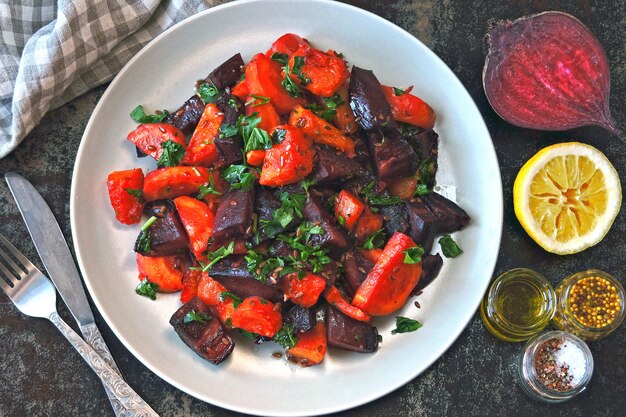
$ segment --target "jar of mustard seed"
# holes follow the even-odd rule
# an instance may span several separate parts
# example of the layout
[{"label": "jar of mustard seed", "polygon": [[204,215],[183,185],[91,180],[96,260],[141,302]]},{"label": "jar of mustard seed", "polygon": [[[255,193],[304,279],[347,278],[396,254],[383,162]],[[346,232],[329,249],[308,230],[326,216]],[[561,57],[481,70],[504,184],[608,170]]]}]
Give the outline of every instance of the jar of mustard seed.
[{"label": "jar of mustard seed", "polygon": [[563,280],[556,289],[557,301],[557,308],[552,324],[557,328],[576,335],[585,340],[590,341],[598,340],[610,334],[620,325],[626,312],[624,306],[625,291],[622,285],[616,278],[605,272],[594,269],[590,269],[572,275]]}]

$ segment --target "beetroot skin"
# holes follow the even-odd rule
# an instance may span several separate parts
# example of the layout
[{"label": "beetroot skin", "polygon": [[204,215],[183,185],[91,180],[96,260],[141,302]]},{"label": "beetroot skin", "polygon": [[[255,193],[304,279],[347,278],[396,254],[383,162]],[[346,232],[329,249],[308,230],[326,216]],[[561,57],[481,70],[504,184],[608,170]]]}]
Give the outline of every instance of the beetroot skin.
[{"label": "beetroot skin", "polygon": [[609,112],[610,75],[607,58],[603,48],[587,27],[571,15],[559,12],[547,12],[521,18],[512,22],[508,20],[498,22],[488,33],[489,50],[483,74],[483,83],[488,100],[496,112],[504,119],[513,124],[523,127],[541,130],[564,130],[586,125],[598,125],[616,134],[620,132]]}]

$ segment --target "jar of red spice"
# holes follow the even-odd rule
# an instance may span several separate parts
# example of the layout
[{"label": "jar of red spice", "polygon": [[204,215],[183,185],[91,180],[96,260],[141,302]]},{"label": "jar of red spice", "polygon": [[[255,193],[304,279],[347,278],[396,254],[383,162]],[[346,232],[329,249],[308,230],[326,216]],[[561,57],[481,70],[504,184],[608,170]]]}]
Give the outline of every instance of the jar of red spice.
[{"label": "jar of red spice", "polygon": [[588,347],[584,341],[574,335],[561,331],[551,331],[539,335],[529,341],[525,347],[518,368],[521,388],[529,395],[538,400],[550,403],[557,403],[566,401],[581,393],[585,389],[591,378],[593,371],[593,357]]},{"label": "jar of red spice", "polygon": [[616,278],[605,272],[594,269],[589,269],[572,275],[562,281],[556,289],[557,303],[556,312],[553,319],[553,323],[556,328],[572,333],[587,341],[593,341],[603,338],[615,330],[622,322],[626,312],[624,304],[625,291],[622,285]]}]

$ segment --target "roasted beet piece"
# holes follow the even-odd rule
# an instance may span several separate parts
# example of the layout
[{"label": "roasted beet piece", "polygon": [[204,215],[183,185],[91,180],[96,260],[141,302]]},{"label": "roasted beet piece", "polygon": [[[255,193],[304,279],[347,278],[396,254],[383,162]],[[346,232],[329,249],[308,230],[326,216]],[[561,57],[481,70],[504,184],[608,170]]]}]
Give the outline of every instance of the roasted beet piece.
[{"label": "roasted beet piece", "polygon": [[438,275],[443,265],[443,259],[438,253],[434,255],[428,254],[422,256],[422,273],[420,279],[414,289],[414,293],[420,291],[432,282]]},{"label": "roasted beet piece", "polygon": [[209,269],[209,275],[229,290],[242,298],[253,296],[259,296],[270,301],[275,302],[282,301],[282,293],[278,288],[270,284],[268,279],[266,284],[256,279],[247,269],[247,263],[243,255],[233,255],[219,261]]},{"label": "roasted beet piece", "polygon": [[304,332],[310,330],[315,325],[316,321],[315,312],[313,308],[306,308],[296,304],[295,304],[283,315],[284,324],[290,325],[295,333]]},{"label": "roasted beet piece", "polygon": [[[146,230],[141,232],[135,244],[135,251],[145,256],[168,256],[183,253],[188,249],[189,241],[185,230],[179,218],[172,200],[156,200],[147,203],[143,211],[149,216],[154,216],[158,219]],[[146,250],[146,235],[149,236],[149,250]]]},{"label": "roasted beet piece", "polygon": [[437,159],[438,153],[438,134],[432,130],[425,130],[406,138],[409,142],[413,142],[416,146],[415,146],[419,153],[420,159],[425,159],[429,158],[434,161],[438,160]]},{"label": "roasted beet piece", "polygon": [[380,83],[372,71],[353,66],[349,85],[350,105],[359,123],[363,129],[368,130],[385,127],[391,128],[396,126],[396,122],[392,117],[390,107],[387,101]]},{"label": "roasted beet piece", "polygon": [[320,246],[327,245],[331,247],[331,252],[337,254],[342,249],[346,247],[348,243],[345,233],[337,223],[335,219],[324,207],[323,203],[317,196],[310,194],[307,202],[304,207],[303,213],[305,218],[313,223],[318,224],[324,229],[325,233],[321,235],[314,235],[311,239],[311,245]]},{"label": "roasted beet piece", "polygon": [[316,184],[323,184],[348,180],[356,176],[365,176],[373,179],[373,175],[360,165],[356,160],[348,158],[345,153],[334,150],[319,148],[317,152],[316,161],[313,170],[309,178],[316,180]]},{"label": "roasted beet piece", "polygon": [[240,189],[232,189],[223,195],[216,212],[213,229],[213,244],[216,248],[235,240],[240,240],[245,239],[250,232],[255,198],[255,187],[248,190]]},{"label": "roasted beet piece", "polygon": [[[196,296],[178,309],[171,317],[170,322],[181,339],[195,352],[203,358],[214,364],[218,364],[228,357],[234,347],[234,343],[230,337],[224,330],[218,319],[213,317],[209,308],[201,301]],[[197,317],[201,317],[200,321],[192,320],[186,323],[184,318],[193,311]],[[204,323],[201,320],[207,319]]]},{"label": "roasted beet piece", "polygon": [[384,221],[384,226],[387,236],[392,236],[395,231],[407,234],[410,228],[410,225],[408,211],[406,204],[404,202],[396,204],[380,207],[380,210],[383,215]]},{"label": "roasted beet piece", "polygon": [[188,135],[193,133],[201,117],[205,107],[204,101],[197,95],[195,95],[190,98],[178,109],[174,112],[167,115],[163,121],[177,127],[183,134]]},{"label": "roasted beet piece", "polygon": [[441,195],[433,192],[421,197],[426,205],[438,218],[437,227],[437,233],[452,233],[461,229],[469,223],[470,218],[464,210],[455,203]]},{"label": "roasted beet piece", "polygon": [[354,295],[359,287],[365,279],[367,275],[374,265],[371,261],[363,256],[360,251],[356,249],[352,249],[344,254],[343,263],[345,288],[349,293],[350,297]]},{"label": "roasted beet piece", "polygon": [[242,75],[242,70],[245,65],[240,53],[237,53],[212,71],[205,79],[205,81],[213,84],[218,90],[222,90],[227,87],[233,87],[240,79]]},{"label": "roasted beet piece", "polygon": [[[232,164],[238,161],[242,160],[243,156],[242,152],[243,142],[242,136],[238,134],[228,137],[224,137],[220,134],[215,138],[214,142],[222,160],[226,164]],[[243,115],[243,105],[238,98],[229,94],[223,94],[218,100],[216,104],[220,111],[224,114],[221,125],[220,130],[225,126],[236,126],[239,116]]]},{"label": "roasted beet piece", "polygon": [[321,270],[315,273],[316,275],[320,276],[325,279],[327,284],[327,288],[335,284],[335,280],[336,281],[340,274],[340,265],[334,260],[329,263],[322,266]]},{"label": "roasted beet piece", "polygon": [[425,204],[422,199],[417,198],[407,204],[410,224],[410,235],[417,245],[421,245],[424,249],[426,253],[430,253],[435,236],[437,233],[438,218]]},{"label": "roasted beet piece", "polygon": [[410,144],[395,130],[391,130],[383,132],[376,130],[368,133],[369,147],[373,165],[380,180],[387,181],[409,176],[414,174],[417,168],[418,158]]},{"label": "roasted beet piece", "polygon": [[377,351],[378,346],[378,334],[377,329],[363,322],[355,320],[343,314],[333,307],[328,305],[326,310],[327,338],[328,345],[342,349],[351,351],[368,353]]}]

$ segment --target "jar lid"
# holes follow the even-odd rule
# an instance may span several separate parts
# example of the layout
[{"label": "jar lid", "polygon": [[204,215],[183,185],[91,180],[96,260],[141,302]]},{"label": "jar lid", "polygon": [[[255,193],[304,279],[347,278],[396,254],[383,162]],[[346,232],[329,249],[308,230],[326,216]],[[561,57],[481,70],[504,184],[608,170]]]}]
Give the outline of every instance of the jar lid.
[{"label": "jar lid", "polygon": [[521,386],[527,394],[536,399],[552,403],[562,402],[570,399],[582,392],[590,381],[594,366],[592,354],[585,342],[576,336],[562,331],[550,331],[541,334],[528,341],[523,350],[518,368]]}]

